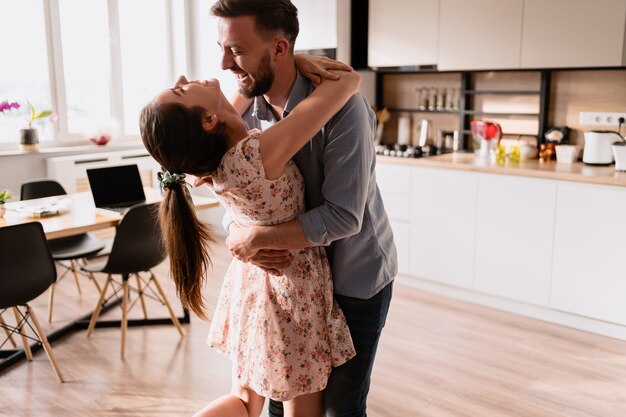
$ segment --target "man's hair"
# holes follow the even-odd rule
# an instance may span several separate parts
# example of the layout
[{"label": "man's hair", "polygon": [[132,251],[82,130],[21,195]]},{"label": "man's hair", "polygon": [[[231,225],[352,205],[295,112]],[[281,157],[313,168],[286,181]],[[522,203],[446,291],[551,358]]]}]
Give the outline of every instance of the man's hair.
[{"label": "man's hair", "polygon": [[272,37],[276,32],[281,32],[290,41],[290,50],[293,51],[294,44],[299,32],[298,11],[296,7],[292,4],[290,0],[218,0],[211,8],[211,15],[222,18],[230,18],[244,16],[254,16],[257,30],[264,38]]}]

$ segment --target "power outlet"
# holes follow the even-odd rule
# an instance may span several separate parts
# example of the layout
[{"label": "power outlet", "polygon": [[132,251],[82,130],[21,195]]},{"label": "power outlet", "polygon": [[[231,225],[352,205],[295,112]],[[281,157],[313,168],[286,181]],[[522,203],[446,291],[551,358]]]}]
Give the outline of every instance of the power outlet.
[{"label": "power outlet", "polygon": [[616,127],[619,123],[620,116],[626,120],[626,113],[595,112],[580,112],[579,117],[579,124],[582,125],[608,126],[612,127]]}]

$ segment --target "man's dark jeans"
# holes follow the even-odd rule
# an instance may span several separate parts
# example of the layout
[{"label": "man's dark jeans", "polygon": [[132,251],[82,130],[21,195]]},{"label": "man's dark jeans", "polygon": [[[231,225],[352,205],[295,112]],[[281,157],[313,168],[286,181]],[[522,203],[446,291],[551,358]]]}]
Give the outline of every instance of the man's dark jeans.
[{"label": "man's dark jeans", "polygon": [[[326,417],[366,417],[366,402],[370,384],[370,379],[376,352],[381,332],[384,326],[392,295],[392,282],[372,298],[365,300],[337,295],[335,297],[339,304],[347,321],[356,351],[356,356],[344,364],[332,370],[325,393]],[[270,417],[283,417],[282,403],[270,399],[269,410]]]}]

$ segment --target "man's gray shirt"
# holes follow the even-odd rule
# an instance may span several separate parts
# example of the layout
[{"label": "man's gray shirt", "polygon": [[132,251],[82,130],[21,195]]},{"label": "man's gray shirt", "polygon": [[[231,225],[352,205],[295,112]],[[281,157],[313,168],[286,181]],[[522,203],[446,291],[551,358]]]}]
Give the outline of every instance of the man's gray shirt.
[{"label": "man's gray shirt", "polygon": [[[293,158],[305,181],[305,199],[307,211],[298,217],[306,237],[312,246],[325,246],[333,275],[334,289],[336,294],[364,299],[368,299],[393,280],[397,272],[397,255],[391,229],[376,182],[374,142],[375,128],[375,116],[366,99],[360,94],[356,94],[348,102]],[[250,128],[263,129],[276,121],[265,99],[260,95],[242,117]],[[310,81],[298,73],[282,116],[286,118],[296,105],[314,90]]]}]

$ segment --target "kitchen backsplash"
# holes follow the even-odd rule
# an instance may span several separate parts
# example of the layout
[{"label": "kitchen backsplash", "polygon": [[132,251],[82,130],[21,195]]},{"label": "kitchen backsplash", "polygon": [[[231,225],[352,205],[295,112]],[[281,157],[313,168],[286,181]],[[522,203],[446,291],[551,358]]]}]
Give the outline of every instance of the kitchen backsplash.
[{"label": "kitchen backsplash", "polygon": [[579,113],[583,111],[594,112],[626,112],[626,70],[595,70],[591,71],[555,71],[552,75],[552,84],[549,114],[549,126],[567,126],[571,128],[570,141],[582,146],[584,142],[583,133],[587,130],[616,130],[618,126],[580,126],[579,121]]},{"label": "kitchen backsplash", "polygon": [[[583,146],[585,130],[616,130],[617,126],[584,126],[579,123],[579,112],[626,112],[626,70],[552,70],[552,75],[547,127],[567,126],[571,129],[570,142]],[[439,88],[458,87],[461,82],[461,73],[434,73],[403,73],[385,74],[382,92],[382,101],[385,107],[397,110],[392,112],[390,120],[386,123],[383,135],[383,143],[396,143],[398,135],[398,116],[410,116],[411,120],[413,141],[417,132],[415,128],[421,119],[432,120],[433,134],[438,130],[459,130],[459,114],[454,112],[403,112],[402,109],[418,109],[420,104],[419,90],[425,87]],[[505,138],[511,139],[521,135],[535,136],[538,130],[540,98],[537,94],[475,94],[467,97],[472,100],[470,108],[478,113],[504,113],[503,117],[491,114],[487,116],[476,115],[472,118],[492,121],[501,124]],[[467,89],[483,91],[536,91],[540,90],[541,76],[540,71],[499,71],[495,72],[475,72],[472,77],[472,85]]]}]

